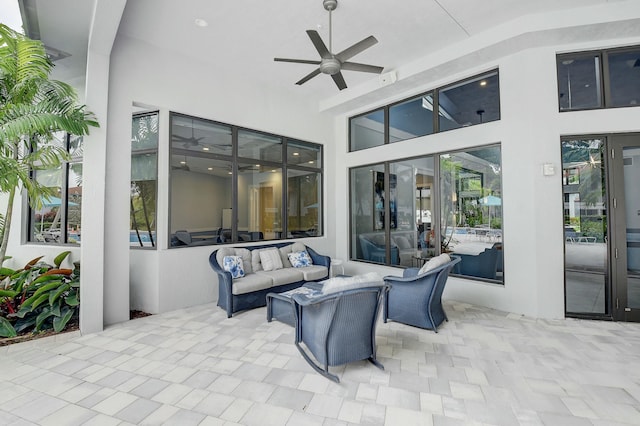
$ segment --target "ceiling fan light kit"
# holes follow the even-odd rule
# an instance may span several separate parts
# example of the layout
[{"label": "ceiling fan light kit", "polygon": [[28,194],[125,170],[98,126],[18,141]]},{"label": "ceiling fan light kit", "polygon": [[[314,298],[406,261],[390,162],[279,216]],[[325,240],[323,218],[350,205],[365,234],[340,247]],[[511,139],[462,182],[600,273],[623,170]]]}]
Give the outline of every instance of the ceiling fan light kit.
[{"label": "ceiling fan light kit", "polygon": [[277,58],[273,60],[277,62],[286,62],[318,65],[316,69],[295,83],[301,85],[319,74],[326,74],[332,77],[340,91],[348,87],[340,71],[345,70],[381,74],[384,68],[378,66],[349,62],[349,59],[377,43],[377,39],[372,35],[351,46],[339,53],[335,54],[332,51],[332,22],[331,17],[332,11],[336,9],[338,4],[337,0],[323,0],[323,6],[329,13],[329,47],[327,47],[316,30],[308,30],[306,31],[310,39],[320,56],[321,60],[312,60]]}]

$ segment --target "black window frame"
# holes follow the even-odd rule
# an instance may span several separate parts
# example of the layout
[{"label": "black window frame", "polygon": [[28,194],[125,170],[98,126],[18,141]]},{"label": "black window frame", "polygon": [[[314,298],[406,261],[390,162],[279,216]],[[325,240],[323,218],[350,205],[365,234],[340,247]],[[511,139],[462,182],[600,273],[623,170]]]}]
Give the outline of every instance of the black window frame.
[{"label": "black window frame", "polygon": [[[37,241],[33,232],[35,215],[34,211],[29,202],[28,195],[24,198],[26,206],[27,217],[25,221],[26,225],[26,243],[53,246],[63,246],[80,247],[82,241],[73,242],[69,242],[68,221],[69,189],[69,178],[71,165],[75,164],[79,164],[83,165],[83,156],[78,158],[71,156],[70,160],[62,161],[60,167],[62,175],[61,180],[60,197],[60,241]],[[83,145],[83,137],[73,135],[67,132],[59,132],[64,135],[63,138],[66,152],[71,154],[71,141],[74,136],[80,139],[79,147]],[[32,169],[29,176],[34,180],[36,171]]]},{"label": "black window frame", "polygon": [[[358,164],[348,168],[348,188],[350,189],[348,211],[349,216],[348,249],[349,261],[374,264],[387,267],[393,267],[406,269],[406,267],[392,263],[391,248],[391,228],[389,220],[385,221],[383,230],[385,237],[385,263],[367,261],[356,256],[353,250],[355,244],[352,219],[354,214],[352,198],[354,195],[351,190],[353,184],[352,177],[352,169],[371,168],[381,166],[384,171],[384,195],[387,200],[391,199],[389,181],[391,165],[403,161],[409,161],[432,156],[434,163],[433,187],[431,192],[434,202],[431,220],[433,234],[435,241],[441,241],[442,235],[441,227],[437,224],[442,223],[441,212],[442,199],[441,194],[441,170],[440,163],[443,155],[460,153],[496,147],[500,149],[500,159],[502,167],[502,142],[497,142],[484,145],[480,145],[457,149],[431,153],[415,156],[399,158],[373,163]],[[501,277],[493,279],[456,273],[454,269],[450,275],[461,278],[505,286],[505,281],[504,271]],[[501,250],[503,250],[504,232],[504,225],[501,226]],[[389,208],[390,203],[385,203],[385,216],[390,215]],[[441,246],[437,245],[435,255],[441,254]],[[501,221],[503,225],[504,217],[501,213]],[[500,187],[502,192],[502,176]]]},{"label": "black window frame", "polygon": [[[556,54],[556,67],[558,106],[558,111],[561,113],[590,110],[596,110],[618,108],[623,108],[640,106],[640,102],[635,105],[612,105],[611,96],[611,84],[609,72],[609,55],[635,51],[640,51],[640,45],[633,45],[606,49],[598,49],[582,51],[561,53]],[[562,109],[560,99],[560,87],[559,83],[560,79],[560,70],[559,65],[564,61],[593,57],[599,57],[599,69],[597,70],[600,76],[601,103],[598,107],[582,108],[568,108]]]},{"label": "black window frame", "polygon": [[[231,133],[231,140],[232,146],[231,155],[215,154],[208,154],[208,157],[229,161],[232,165],[232,220],[231,239],[220,243],[212,243],[206,245],[217,246],[247,242],[240,239],[238,229],[238,210],[239,192],[237,175],[240,165],[247,164],[254,164],[263,167],[274,167],[280,169],[282,173],[282,207],[280,217],[282,231],[280,237],[273,239],[261,239],[250,242],[259,244],[292,239],[323,236],[325,227],[324,220],[324,146],[321,144],[246,127],[171,111],[169,115],[169,140],[171,140],[171,134],[173,126],[173,118],[179,116],[183,118],[200,120],[218,126],[230,127]],[[288,225],[288,184],[287,180],[288,170],[306,171],[320,174],[321,187],[319,191],[318,210],[318,217],[320,221],[315,235],[289,236],[290,231]],[[270,138],[279,139],[281,143],[281,162],[239,156],[239,149],[238,134],[243,131],[260,134]],[[319,166],[308,166],[297,164],[288,164],[287,155],[289,143],[317,148],[320,157]],[[194,247],[191,245],[172,245],[171,214],[171,190],[169,190],[168,248],[175,248]],[[169,162],[169,182],[171,182],[171,162]],[[169,157],[172,157],[172,148],[170,143],[169,150]]]},{"label": "black window frame", "polygon": [[[348,128],[348,152],[356,152],[381,146],[387,145],[391,143],[397,143],[431,135],[447,131],[456,130],[460,128],[484,124],[501,120],[500,72],[498,67],[442,86],[427,90],[392,103],[372,109],[356,115],[349,117]],[[493,76],[495,73],[498,83],[498,117],[496,120],[484,121],[457,128],[441,130],[439,120],[439,96],[440,92],[456,86],[460,86],[466,84],[479,80],[485,77]],[[389,119],[390,109],[393,107],[416,98],[425,96],[430,94],[433,99],[432,111],[433,121],[433,129],[432,133],[420,136],[390,142],[390,126]],[[352,122],[357,119],[376,112],[381,110],[384,115],[383,127],[384,131],[383,144],[365,148],[354,149],[352,137]]]}]

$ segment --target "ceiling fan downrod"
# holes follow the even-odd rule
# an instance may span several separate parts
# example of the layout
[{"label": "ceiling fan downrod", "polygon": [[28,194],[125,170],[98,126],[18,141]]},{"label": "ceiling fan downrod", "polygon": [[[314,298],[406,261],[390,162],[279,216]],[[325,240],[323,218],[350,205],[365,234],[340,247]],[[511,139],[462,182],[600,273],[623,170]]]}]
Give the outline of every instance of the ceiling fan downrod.
[{"label": "ceiling fan downrod", "polygon": [[323,0],[323,6],[329,13],[329,44],[328,48],[329,52],[333,53],[332,46],[332,11],[336,9],[337,7],[337,0]]},{"label": "ceiling fan downrod", "polygon": [[323,0],[323,6],[329,13],[329,37],[328,50],[331,57],[323,58],[319,66],[320,71],[324,74],[330,75],[334,75],[341,71],[341,64],[339,60],[334,57],[332,46],[332,11],[337,8],[337,0]]}]

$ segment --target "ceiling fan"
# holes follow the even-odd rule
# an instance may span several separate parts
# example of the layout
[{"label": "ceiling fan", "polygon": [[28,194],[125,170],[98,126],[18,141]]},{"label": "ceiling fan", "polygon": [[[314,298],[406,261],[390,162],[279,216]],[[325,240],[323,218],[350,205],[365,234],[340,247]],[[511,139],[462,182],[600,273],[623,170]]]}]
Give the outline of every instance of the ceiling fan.
[{"label": "ceiling fan", "polygon": [[319,67],[295,83],[301,85],[321,73],[331,75],[335,83],[340,90],[348,88],[341,72],[343,70],[366,72],[379,74],[383,71],[383,67],[351,62],[348,62],[349,59],[377,43],[377,39],[372,35],[351,46],[337,54],[332,53],[332,30],[331,17],[332,11],[337,8],[337,0],[323,0],[323,6],[329,13],[329,48],[325,45],[317,31],[313,30],[307,30],[306,32],[321,57],[320,61],[297,59],[274,58],[274,61],[281,62],[287,62],[319,65]]}]

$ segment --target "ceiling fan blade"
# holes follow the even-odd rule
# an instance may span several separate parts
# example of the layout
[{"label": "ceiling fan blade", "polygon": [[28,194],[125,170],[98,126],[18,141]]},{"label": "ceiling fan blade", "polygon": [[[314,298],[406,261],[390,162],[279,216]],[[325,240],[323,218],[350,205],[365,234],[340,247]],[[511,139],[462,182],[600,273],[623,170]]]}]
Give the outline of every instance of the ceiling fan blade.
[{"label": "ceiling fan blade", "polygon": [[341,72],[332,75],[331,76],[339,89],[340,90],[347,88],[347,86]]},{"label": "ceiling fan blade", "polygon": [[318,67],[317,69],[313,71],[307,75],[297,82],[296,83],[297,85],[301,85],[303,84],[312,78],[320,74],[320,70]]},{"label": "ceiling fan blade", "polygon": [[314,30],[307,30],[306,32],[320,55],[323,59],[331,58],[332,56],[331,52],[327,48],[325,44],[322,40],[318,32]]},{"label": "ceiling fan blade", "polygon": [[294,59],[278,58],[274,58],[274,61],[280,62],[297,63],[308,64],[319,65],[321,61],[311,60]]},{"label": "ceiling fan blade", "polygon": [[342,70],[365,72],[381,74],[384,68],[382,67],[364,64],[349,62],[343,62],[341,66]]},{"label": "ceiling fan blade", "polygon": [[342,62],[344,62],[361,52],[374,45],[378,42],[374,36],[370,36],[366,38],[346,49],[334,56]]}]

